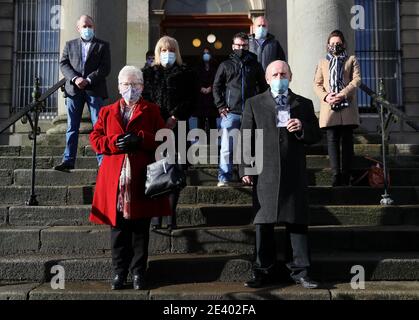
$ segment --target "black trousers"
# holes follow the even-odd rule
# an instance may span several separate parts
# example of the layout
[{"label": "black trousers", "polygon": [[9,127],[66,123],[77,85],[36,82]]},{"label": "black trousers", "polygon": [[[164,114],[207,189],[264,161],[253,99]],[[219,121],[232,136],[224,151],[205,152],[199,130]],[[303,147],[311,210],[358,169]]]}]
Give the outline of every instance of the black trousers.
[{"label": "black trousers", "polygon": [[351,168],[351,164],[354,152],[353,133],[353,128],[350,126],[337,126],[333,127],[326,128],[327,136],[328,153],[329,157],[332,171],[334,175],[341,175],[349,177]]},{"label": "black trousers", "polygon": [[[307,238],[308,227],[306,225],[286,224],[285,241],[285,255],[286,267],[289,269],[291,278],[295,280],[308,275],[308,269],[310,266],[310,257]],[[276,261],[277,254],[275,242],[275,235],[274,230],[275,224],[256,224],[256,248],[255,252],[256,256],[256,260],[252,270],[256,273],[261,273],[267,275],[272,274]]]},{"label": "black trousers", "polygon": [[150,218],[145,218],[129,220],[123,218],[120,212],[117,217],[117,224],[115,227],[111,226],[111,241],[112,263],[115,274],[127,275],[129,270],[133,274],[143,274],[147,271],[148,250],[149,240]]},{"label": "black trousers", "polygon": [[197,117],[197,126],[198,128],[206,131],[208,137],[209,139],[209,130],[212,129],[216,129],[217,127],[217,118],[215,117]]},{"label": "black trousers", "polygon": [[[180,195],[180,191],[176,191],[169,194],[169,198],[170,206],[172,213],[172,215],[166,217],[166,224],[168,225],[175,226],[177,225],[176,216],[177,206]],[[175,137],[175,148],[178,153],[178,144],[179,128],[177,124],[173,130]],[[161,226],[162,224],[162,217],[153,217],[151,220],[151,225],[154,226]],[[186,164],[181,165],[185,171],[186,171],[188,167],[188,163],[186,158]],[[186,122],[186,131],[188,134],[189,130],[189,125],[187,120]],[[189,148],[190,144],[189,140],[186,143],[186,147]]]}]

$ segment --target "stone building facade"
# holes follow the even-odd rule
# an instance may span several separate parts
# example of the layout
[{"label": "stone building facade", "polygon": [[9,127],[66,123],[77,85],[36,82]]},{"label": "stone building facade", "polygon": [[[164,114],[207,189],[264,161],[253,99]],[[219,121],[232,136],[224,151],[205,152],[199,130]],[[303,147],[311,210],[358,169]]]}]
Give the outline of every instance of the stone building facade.
[{"label": "stone building facade", "polygon": [[[152,49],[160,36],[167,33],[177,37],[181,45],[182,54],[191,59],[199,55],[203,47],[211,44],[206,42],[205,33],[215,33],[222,42],[222,49],[214,49],[216,55],[224,56],[231,46],[230,37],[237,30],[250,32],[251,18],[265,14],[270,22],[270,32],[274,34],[283,46],[293,70],[294,77],[292,88],[297,92],[312,99],[317,107],[318,101],[312,90],[312,82],[316,64],[325,52],[325,42],[329,31],[340,28],[347,37],[351,53],[360,54],[366,48],[377,55],[391,50],[391,58],[383,55],[380,61],[374,59],[375,67],[370,70],[368,62],[371,58],[365,58],[363,74],[365,78],[374,78],[368,83],[374,90],[379,77],[385,78],[392,100],[417,121],[419,117],[419,1],[413,0],[342,0],[338,1],[328,0],[207,0],[203,1],[179,0],[53,0],[59,3],[59,11],[45,5],[49,0],[0,0],[0,122],[4,121],[18,108],[23,107],[25,101],[20,100],[16,106],[16,98],[24,90],[29,90],[31,79],[37,75],[36,67],[24,84],[18,82],[24,81],[17,76],[19,63],[17,59],[19,34],[23,31],[19,28],[25,19],[20,12],[23,4],[30,13],[31,8],[38,8],[34,19],[54,19],[59,13],[59,44],[56,54],[57,58],[66,41],[77,36],[75,22],[78,16],[84,13],[94,16],[97,26],[97,36],[110,42],[112,54],[112,73],[108,80],[112,100],[117,97],[117,72],[125,64],[144,65],[146,51]],[[66,121],[64,100],[58,92],[57,98],[49,110],[54,119],[46,118],[41,121],[41,130],[50,134],[63,134]],[[24,136],[19,134],[29,129],[18,122],[9,132],[0,136],[0,144],[18,145],[26,142]],[[394,124],[391,139],[395,142],[412,142],[417,136],[403,123]],[[365,108],[359,132],[375,133],[378,120],[377,115]],[[359,16],[363,13],[367,20],[365,29],[357,30],[353,27],[360,24]],[[91,129],[87,113],[80,131],[87,132]],[[193,38],[200,38],[201,46],[195,48],[191,45]],[[385,35],[387,21],[393,31],[391,36]],[[366,8],[364,12],[360,12],[359,7],[374,5]],[[60,77],[57,71],[49,81]],[[375,47],[368,44],[374,41],[378,42]],[[380,69],[386,60],[390,61]],[[390,47],[385,46],[392,40]]]}]

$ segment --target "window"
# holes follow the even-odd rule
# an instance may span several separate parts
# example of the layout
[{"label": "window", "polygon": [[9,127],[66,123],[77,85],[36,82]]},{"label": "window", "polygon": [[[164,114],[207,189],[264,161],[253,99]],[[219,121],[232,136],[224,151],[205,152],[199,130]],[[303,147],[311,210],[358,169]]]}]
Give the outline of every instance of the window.
[{"label": "window", "polygon": [[[399,16],[399,0],[356,0],[355,3],[362,6],[365,11],[365,29],[355,31],[356,43],[356,48],[355,53],[360,63],[363,82],[373,90],[377,92],[380,77],[384,80],[388,100],[392,103],[399,106],[402,106],[401,69],[401,62]],[[358,106],[365,112],[371,111],[371,99],[359,89],[358,94]]]},{"label": "window", "polygon": [[[43,92],[58,81],[59,69],[59,38],[60,34],[59,23],[60,5],[62,0],[17,0],[15,3],[15,18],[14,75],[13,98],[12,113],[16,112],[25,107],[32,99],[31,95],[35,76],[40,78],[41,92]],[[45,102],[45,113],[41,114],[41,119],[51,119],[57,115],[57,92]]]}]

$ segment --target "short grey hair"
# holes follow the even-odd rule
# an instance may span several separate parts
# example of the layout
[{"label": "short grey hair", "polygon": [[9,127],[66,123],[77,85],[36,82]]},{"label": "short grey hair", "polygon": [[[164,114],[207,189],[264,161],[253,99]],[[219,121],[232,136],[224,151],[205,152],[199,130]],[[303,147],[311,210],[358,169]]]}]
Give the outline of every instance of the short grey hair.
[{"label": "short grey hair", "polygon": [[134,75],[137,79],[139,83],[144,84],[143,75],[142,71],[138,68],[134,66],[132,66],[126,65],[128,66],[124,66],[120,71],[118,75],[118,83],[121,83],[121,79],[130,75]]}]

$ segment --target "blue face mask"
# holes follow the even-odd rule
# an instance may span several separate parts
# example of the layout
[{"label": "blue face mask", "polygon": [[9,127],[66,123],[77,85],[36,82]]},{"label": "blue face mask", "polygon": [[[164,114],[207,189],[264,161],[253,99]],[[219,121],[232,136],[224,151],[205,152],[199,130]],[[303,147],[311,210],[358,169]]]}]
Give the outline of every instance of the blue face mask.
[{"label": "blue face mask", "polygon": [[88,41],[90,41],[94,36],[94,30],[91,28],[82,28],[80,32],[80,34],[83,40]]},{"label": "blue face mask", "polygon": [[170,66],[174,64],[176,60],[176,54],[173,52],[167,51],[165,52],[161,52],[160,55],[160,59],[161,65],[165,67],[165,66],[169,65]]},{"label": "blue face mask", "polygon": [[203,56],[203,61],[206,62],[210,61],[211,57],[212,56],[208,53],[204,53]]},{"label": "blue face mask", "polygon": [[282,94],[286,92],[288,90],[289,86],[289,80],[287,79],[275,79],[270,82],[271,91],[272,93],[277,94]]},{"label": "blue face mask", "polygon": [[255,38],[258,39],[262,39],[266,38],[268,31],[269,30],[265,27],[259,26],[261,27],[257,27],[255,31]]}]

